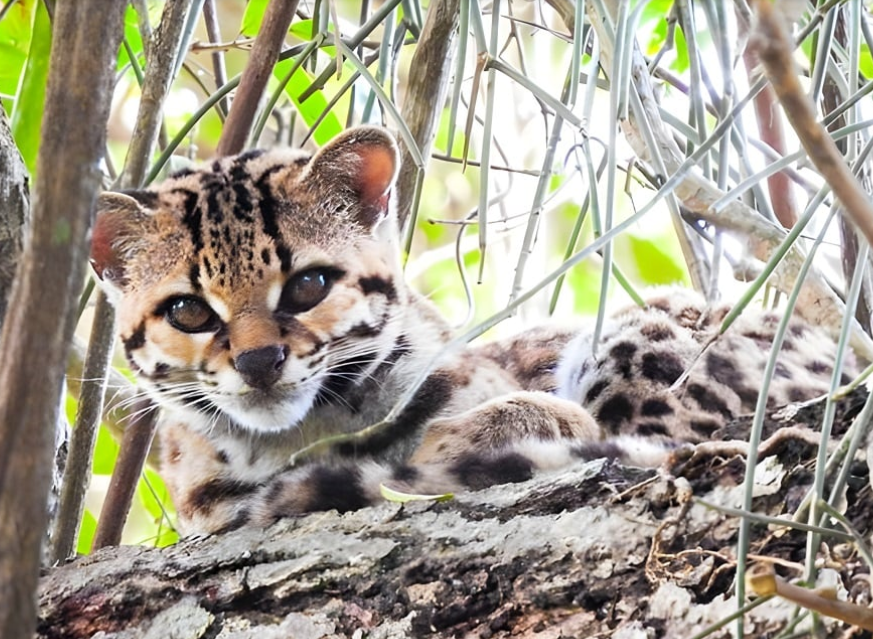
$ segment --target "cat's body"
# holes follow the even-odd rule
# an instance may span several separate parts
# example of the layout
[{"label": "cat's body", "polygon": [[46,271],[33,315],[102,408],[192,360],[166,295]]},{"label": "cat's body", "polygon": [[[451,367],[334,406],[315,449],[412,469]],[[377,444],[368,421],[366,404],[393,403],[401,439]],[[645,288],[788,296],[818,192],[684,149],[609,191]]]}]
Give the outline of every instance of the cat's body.
[{"label": "cat's body", "polygon": [[[160,426],[164,478],[170,488],[184,533],[224,531],[245,525],[265,525],[281,517],[327,508],[355,509],[380,499],[380,485],[416,492],[437,493],[525,479],[535,470],[603,454],[636,461],[657,460],[664,443],[702,441],[733,415],[753,410],[777,317],[765,313],[743,319],[699,356],[727,310],[707,308],[695,294],[674,291],[654,295],[648,309],[630,308],[611,319],[593,353],[590,333],[544,328],[489,345],[444,353],[451,332],[432,306],[404,285],[389,197],[397,170],[397,151],[391,138],[380,129],[362,128],[346,133],[313,157],[293,151],[243,154],[171,178],[152,191],[103,196],[95,228],[91,259],[118,306],[120,336],[130,364],[163,411]],[[792,326],[768,400],[775,406],[825,393],[833,360],[833,343],[819,332],[799,322]],[[382,420],[439,354],[435,367],[397,418],[365,439],[337,444],[300,466],[288,466],[293,454],[327,436],[357,432]],[[674,390],[670,387],[692,363],[689,377]]]}]

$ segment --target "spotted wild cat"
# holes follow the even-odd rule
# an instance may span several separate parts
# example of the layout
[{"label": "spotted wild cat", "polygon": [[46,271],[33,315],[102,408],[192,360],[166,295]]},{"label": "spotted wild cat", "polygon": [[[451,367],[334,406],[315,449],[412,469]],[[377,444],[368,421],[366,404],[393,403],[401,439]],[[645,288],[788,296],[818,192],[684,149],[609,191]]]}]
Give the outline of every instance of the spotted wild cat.
[{"label": "spotted wild cat", "polygon": [[[344,133],[313,156],[296,150],[252,151],[177,174],[150,190],[102,195],[93,234],[92,263],[117,308],[120,336],[129,364],[161,410],[162,473],[172,493],[182,533],[220,532],[319,509],[352,510],[380,500],[380,484],[417,493],[435,493],[524,480],[537,470],[601,455],[654,464],[663,456],[663,442],[705,441],[727,418],[753,410],[777,316],[759,313],[743,317],[698,359],[702,344],[716,331],[727,308],[709,308],[691,291],[656,292],[645,309],[633,307],[612,316],[595,350],[589,332],[538,328],[503,341],[445,354],[394,422],[355,444],[340,443],[319,458],[291,468],[291,455],[327,435],[355,432],[381,420],[450,338],[450,331],[434,307],[403,284],[391,197],[399,158],[393,139],[381,129],[364,126]],[[768,402],[778,406],[826,391],[835,347],[821,332],[797,321],[784,347]],[[677,390],[669,388],[693,362],[690,373]]]}]

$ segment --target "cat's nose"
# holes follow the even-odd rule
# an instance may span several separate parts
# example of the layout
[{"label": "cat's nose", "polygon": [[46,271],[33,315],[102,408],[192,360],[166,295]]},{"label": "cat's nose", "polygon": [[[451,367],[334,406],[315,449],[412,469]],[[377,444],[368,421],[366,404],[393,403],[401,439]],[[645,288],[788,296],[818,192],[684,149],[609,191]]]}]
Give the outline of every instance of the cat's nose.
[{"label": "cat's nose", "polygon": [[286,356],[286,348],[281,345],[273,345],[265,347],[245,351],[237,356],[234,363],[236,369],[248,385],[261,390],[265,390],[274,384],[279,379]]}]

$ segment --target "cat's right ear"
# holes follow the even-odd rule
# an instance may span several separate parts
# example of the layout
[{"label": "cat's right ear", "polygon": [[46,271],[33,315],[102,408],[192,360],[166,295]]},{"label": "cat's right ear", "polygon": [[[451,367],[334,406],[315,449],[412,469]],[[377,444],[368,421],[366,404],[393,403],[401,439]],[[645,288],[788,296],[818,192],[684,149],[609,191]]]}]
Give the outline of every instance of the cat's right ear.
[{"label": "cat's right ear", "polygon": [[90,262],[102,288],[110,295],[116,295],[125,289],[127,282],[126,263],[137,237],[142,235],[145,220],[148,216],[148,212],[132,194],[105,192],[98,197],[91,241]]}]

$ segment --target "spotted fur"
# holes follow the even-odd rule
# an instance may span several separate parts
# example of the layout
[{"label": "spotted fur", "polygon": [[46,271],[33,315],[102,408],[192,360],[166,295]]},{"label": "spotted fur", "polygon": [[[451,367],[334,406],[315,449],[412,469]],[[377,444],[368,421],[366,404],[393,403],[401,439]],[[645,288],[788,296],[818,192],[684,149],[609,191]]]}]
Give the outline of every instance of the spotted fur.
[{"label": "spotted fur", "polygon": [[[435,308],[404,285],[399,263],[398,234],[390,203],[399,158],[393,139],[380,129],[365,127],[346,132],[314,156],[298,151],[253,151],[178,174],[148,191],[105,194],[100,200],[92,245],[93,267],[116,306],[122,349],[144,388],[161,408],[162,473],[174,499],[183,533],[215,533],[320,509],[352,510],[380,500],[380,485],[418,493],[438,493],[525,480],[537,471],[600,455],[655,464],[676,441],[701,441],[732,416],[752,410],[776,320],[767,314],[746,318],[702,352],[727,311],[708,308],[691,292],[654,296],[645,309],[630,308],[613,317],[595,348],[589,331],[540,328],[500,342],[455,352],[444,352],[451,333]],[[769,401],[778,405],[825,392],[835,349],[830,341],[813,328],[797,322],[786,344]],[[431,372],[393,422],[354,443],[339,443],[306,464],[290,465],[293,454],[324,437],[359,431],[382,420],[419,375],[436,360]],[[674,384],[691,367],[685,382]]]}]

